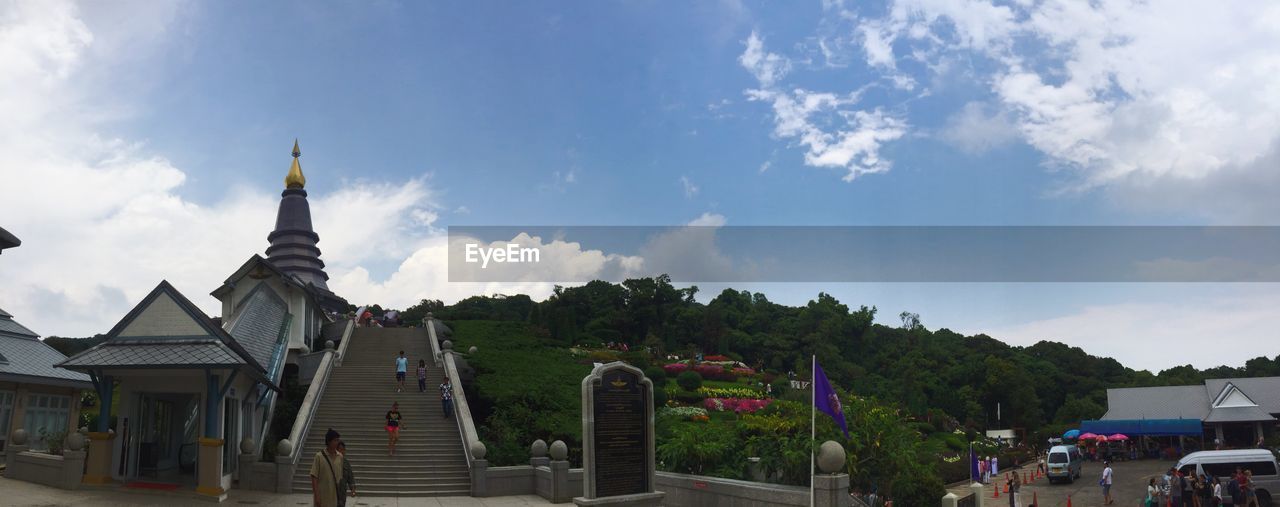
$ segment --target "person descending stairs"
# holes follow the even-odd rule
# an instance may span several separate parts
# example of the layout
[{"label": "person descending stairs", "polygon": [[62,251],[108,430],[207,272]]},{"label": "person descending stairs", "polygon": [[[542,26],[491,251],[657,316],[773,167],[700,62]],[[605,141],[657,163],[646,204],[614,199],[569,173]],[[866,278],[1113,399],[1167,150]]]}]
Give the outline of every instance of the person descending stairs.
[{"label": "person descending stairs", "polygon": [[[357,494],[361,496],[465,496],[470,494],[470,475],[456,422],[444,414],[438,386],[443,382],[443,370],[434,364],[426,328],[397,328],[359,327],[354,331],[342,365],[333,369],[302,448],[302,462],[307,462],[323,445],[323,435],[330,427],[340,433],[348,451],[347,456],[353,468]],[[398,404],[399,437],[394,456],[389,455],[387,415],[394,404]],[[299,466],[293,478],[293,491],[310,492],[308,467]],[[408,367],[406,387],[400,392],[396,372],[400,350],[404,352]],[[420,393],[416,380],[419,360],[426,360],[426,391]]]}]

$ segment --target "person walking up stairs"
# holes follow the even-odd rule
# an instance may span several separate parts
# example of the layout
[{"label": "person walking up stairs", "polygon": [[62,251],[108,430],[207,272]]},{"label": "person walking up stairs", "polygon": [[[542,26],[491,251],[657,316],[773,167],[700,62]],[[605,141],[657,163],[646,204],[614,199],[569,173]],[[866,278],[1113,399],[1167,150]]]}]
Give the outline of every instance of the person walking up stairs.
[{"label": "person walking up stairs", "polygon": [[[452,417],[447,417],[437,392],[401,390],[401,377],[388,374],[398,369],[401,350],[406,359],[426,361],[427,386],[445,383],[445,376],[432,357],[426,328],[361,327],[354,331],[342,365],[333,370],[303,445],[304,456],[322,448],[324,431],[331,427],[341,433],[347,447],[355,476],[359,478],[360,496],[465,496],[470,494],[470,475],[456,422]],[[388,455],[387,414],[393,403],[398,403],[401,425],[394,456]],[[294,492],[310,492],[310,479],[300,466],[293,480]]]}]

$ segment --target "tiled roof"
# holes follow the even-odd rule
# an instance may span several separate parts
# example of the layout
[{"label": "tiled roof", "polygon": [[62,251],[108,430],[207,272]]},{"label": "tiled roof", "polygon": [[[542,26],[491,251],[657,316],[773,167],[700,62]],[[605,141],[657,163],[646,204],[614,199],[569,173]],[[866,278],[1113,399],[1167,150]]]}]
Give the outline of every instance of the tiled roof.
[{"label": "tiled roof", "polygon": [[1158,419],[1204,419],[1210,411],[1210,401],[1203,385],[1191,385],[1189,386],[1174,386],[1108,389],[1108,412],[1101,418],[1105,420]]},{"label": "tiled roof", "polygon": [[192,366],[232,366],[246,364],[229,347],[215,339],[203,340],[177,340],[157,341],[153,343],[127,342],[103,343],[82,353],[63,363],[64,367],[117,367]]},{"label": "tiled roof", "polygon": [[7,358],[7,362],[0,362],[0,375],[6,374],[19,375],[83,382],[89,382],[88,376],[80,373],[54,367],[53,365],[67,358],[51,347],[38,340],[0,336],[0,356]]},{"label": "tiled roof", "polygon": [[273,355],[280,341],[280,337],[287,314],[287,304],[267,284],[261,283],[242,301],[236,310],[236,314],[228,331],[260,365],[267,366],[271,364]]},{"label": "tiled roof", "polygon": [[5,335],[25,337],[33,339],[38,338],[38,334],[12,319],[12,315],[0,308],[0,335]]},{"label": "tiled roof", "polygon": [[1235,385],[1238,389],[1256,403],[1263,412],[1272,413],[1280,413],[1280,377],[1256,377],[1254,378],[1239,378],[1211,379],[1205,381],[1205,389],[1210,400],[1215,399],[1228,383]]},{"label": "tiled roof", "polygon": [[1204,422],[1245,422],[1268,421],[1273,421],[1276,419],[1257,407],[1249,406],[1243,407],[1224,407],[1214,408],[1204,420]]}]

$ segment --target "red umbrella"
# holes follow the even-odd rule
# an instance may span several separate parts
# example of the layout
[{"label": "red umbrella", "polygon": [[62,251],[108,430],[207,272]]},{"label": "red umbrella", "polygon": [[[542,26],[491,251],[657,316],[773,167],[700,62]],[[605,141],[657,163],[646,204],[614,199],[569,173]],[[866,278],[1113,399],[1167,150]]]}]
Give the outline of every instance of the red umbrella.
[{"label": "red umbrella", "polygon": [[1118,434],[1114,434],[1107,437],[1108,440],[1126,440],[1130,439],[1126,435],[1117,433]]},{"label": "red umbrella", "polygon": [[1080,435],[1079,435],[1078,439],[1081,440],[1087,440],[1094,439],[1098,437],[1099,436],[1090,432],[1088,432]]}]

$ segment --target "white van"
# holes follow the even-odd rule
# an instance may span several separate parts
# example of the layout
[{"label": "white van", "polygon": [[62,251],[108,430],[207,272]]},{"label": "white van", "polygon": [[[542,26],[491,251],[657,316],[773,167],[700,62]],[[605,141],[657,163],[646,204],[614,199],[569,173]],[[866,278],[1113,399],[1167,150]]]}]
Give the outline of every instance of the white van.
[{"label": "white van", "polygon": [[1175,467],[1184,474],[1203,474],[1209,477],[1219,477],[1225,481],[1233,476],[1237,468],[1251,471],[1259,504],[1265,507],[1274,505],[1272,501],[1273,495],[1280,494],[1280,476],[1275,455],[1271,451],[1263,449],[1243,449],[1239,450],[1215,450],[1194,452],[1183,457]]},{"label": "white van", "polygon": [[1070,483],[1082,476],[1082,470],[1083,458],[1076,446],[1072,445],[1058,445],[1051,448],[1048,454],[1047,463],[1048,470],[1047,475],[1051,483],[1061,480]]}]

